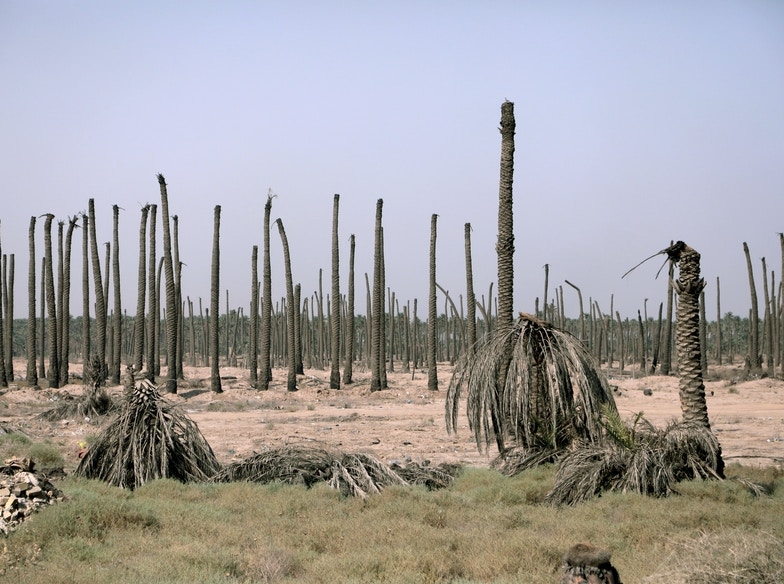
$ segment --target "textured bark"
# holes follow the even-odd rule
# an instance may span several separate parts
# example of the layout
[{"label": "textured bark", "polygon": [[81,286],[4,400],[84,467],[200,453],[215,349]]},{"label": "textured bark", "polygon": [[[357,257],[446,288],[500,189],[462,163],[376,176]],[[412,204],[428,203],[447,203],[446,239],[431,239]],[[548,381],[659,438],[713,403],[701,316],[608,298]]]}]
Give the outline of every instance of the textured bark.
[{"label": "textured bark", "polygon": [[276,222],[278,227],[283,249],[285,270],[287,311],[286,319],[287,331],[288,361],[287,391],[297,391],[296,365],[295,311],[296,313],[289,247],[282,219],[278,218]]},{"label": "textured bark", "polygon": [[717,365],[722,366],[722,336],[721,313],[720,279],[717,275],[716,280],[716,295],[717,309],[716,332],[716,357]]},{"label": "textured bark", "polygon": [[[210,348],[211,366],[211,391],[215,393],[222,393],[219,365],[219,321],[220,279],[220,249],[219,242],[221,205],[216,205],[214,209],[214,224],[211,271],[211,306],[210,310],[211,314]],[[228,314],[227,312],[227,330],[228,328]]]},{"label": "textured bark", "polygon": [[473,281],[472,254],[471,245],[471,224],[466,222],[464,227],[465,249],[466,275],[467,332],[466,348],[467,354],[474,355],[477,338],[476,329],[476,302]]},{"label": "textured bark", "polygon": [[2,247],[0,242],[0,257],[2,260],[3,271],[2,272],[2,290],[0,290],[0,387],[8,387],[8,380],[6,366],[6,347],[5,349],[6,340],[4,324],[4,312],[7,301],[7,294],[5,294],[6,287],[5,270],[5,256],[2,255]]},{"label": "textured bark", "polygon": [[6,375],[9,380],[14,380],[15,376],[13,366],[14,346],[14,288],[15,266],[15,254],[10,254],[3,257],[3,292],[4,308],[6,312],[6,321],[5,325],[6,341],[5,347],[6,351]]},{"label": "textured bark", "polygon": [[36,217],[32,216],[30,221],[29,230],[29,260],[28,283],[28,298],[27,349],[27,359],[26,380],[29,386],[38,386],[38,376],[36,366],[37,357],[36,302],[36,274],[35,239],[35,231]]},{"label": "textured bark", "polygon": [[112,263],[114,312],[113,319],[113,345],[111,378],[111,382],[114,386],[120,384],[120,375],[122,356],[122,316],[120,270],[119,245],[119,205],[113,205],[113,230]]},{"label": "textured bark", "polygon": [[259,390],[267,390],[272,378],[271,355],[272,318],[271,281],[270,236],[270,219],[272,200],[272,196],[268,195],[264,213],[263,238],[263,279],[261,325],[261,352],[259,386]]},{"label": "textured bark", "polygon": [[666,319],[664,323],[663,339],[660,346],[661,366],[661,371],[662,375],[670,375],[672,366],[672,343],[673,313],[673,301],[674,295],[673,285],[675,264],[671,261],[668,268],[667,302],[666,313]]},{"label": "textured bark", "polygon": [[166,337],[167,359],[167,375],[165,388],[168,393],[177,393],[177,369],[176,364],[177,342],[177,314],[178,310],[172,253],[172,243],[169,214],[167,187],[163,175],[159,173],[158,178],[161,196],[161,202],[164,256],[163,261],[165,276],[166,304]]},{"label": "textured bark", "polygon": [[437,364],[436,353],[437,331],[436,278],[436,249],[437,227],[437,214],[432,214],[431,219],[430,251],[429,258],[429,292],[428,315],[427,334],[428,390],[434,391],[438,390]]},{"label": "textured bark", "polygon": [[183,309],[181,285],[181,281],[182,263],[179,256],[178,215],[172,215],[172,256],[174,275],[176,317],[175,332],[176,334],[174,359],[176,372],[176,378],[179,380],[184,379],[183,366],[183,329],[182,325],[183,317]]},{"label": "textured bark", "polygon": [[340,316],[339,258],[338,224],[339,208],[339,194],[335,194],[333,201],[332,247],[331,306],[331,362],[330,389],[340,389],[340,356],[341,352],[340,341],[340,333],[341,329]]},{"label": "textured bark", "polygon": [[96,328],[95,345],[96,355],[101,365],[102,371],[101,376],[103,377],[106,372],[106,326],[107,316],[105,299],[96,231],[96,225],[94,199],[89,199],[88,204],[88,211],[92,270],[96,301],[95,302],[95,322]]},{"label": "textured bark", "polygon": [[349,269],[348,284],[347,314],[346,319],[346,340],[345,361],[343,377],[343,383],[346,385],[353,383],[353,363],[355,352],[355,278],[354,270],[355,256],[355,235],[351,233],[350,240]]},{"label": "textured bark", "polygon": [[148,292],[147,345],[147,369],[146,376],[148,380],[154,383],[156,374],[157,356],[156,347],[159,345],[157,335],[158,307],[158,290],[156,276],[156,235],[157,205],[151,203],[149,211],[149,241],[147,275]]},{"label": "textured bark", "polygon": [[382,347],[381,325],[383,320],[383,312],[382,308],[383,296],[381,277],[381,225],[383,205],[383,199],[378,199],[376,207],[374,256],[372,299],[372,321],[370,350],[371,360],[371,375],[370,392],[382,390],[380,370],[384,361],[381,355],[383,354]]},{"label": "textured bark", "polygon": [[513,184],[515,143],[514,142],[515,129],[514,106],[512,102],[507,101],[502,104],[501,113],[500,131],[502,136],[500,170],[498,225],[497,257],[498,275],[498,329],[504,329],[513,326],[513,279],[514,275],[513,264],[514,244],[513,221]]},{"label": "textured bark", "polygon": [[90,308],[91,304],[90,300],[89,279],[89,224],[88,215],[82,215],[82,222],[82,302],[82,361],[83,371],[90,362],[91,344],[90,332],[91,328]]},{"label": "textured bark", "polygon": [[743,241],[743,248],[746,260],[751,300],[750,323],[750,327],[749,350],[748,359],[752,370],[758,370],[761,366],[761,355],[759,351],[759,316],[758,301],[749,249],[747,243]]},{"label": "textured bark", "polygon": [[249,366],[250,386],[255,389],[258,388],[258,325],[259,321],[258,317],[259,305],[258,258],[258,245],[252,246],[251,269],[251,291],[250,310],[249,333]]},{"label": "textured bark", "polygon": [[69,218],[69,224],[65,240],[64,255],[62,275],[62,298],[60,314],[60,326],[61,330],[60,341],[60,349],[61,353],[60,366],[60,386],[66,385],[69,381],[70,343],[70,301],[71,279],[71,260],[73,231],[77,227],[78,217]]},{"label": "textured bark", "polygon": [[45,266],[45,277],[46,303],[48,311],[49,369],[47,373],[47,377],[50,388],[59,388],[59,359],[57,309],[54,280],[51,233],[51,225],[54,215],[47,214],[44,226]]},{"label": "textured bark", "polygon": [[147,236],[147,221],[149,213],[149,205],[142,206],[139,231],[139,251],[137,281],[137,296],[136,311],[134,321],[134,334],[133,365],[135,374],[141,372],[143,367],[144,351],[145,323],[145,297],[147,286],[146,276],[147,274],[147,252],[146,248]]}]

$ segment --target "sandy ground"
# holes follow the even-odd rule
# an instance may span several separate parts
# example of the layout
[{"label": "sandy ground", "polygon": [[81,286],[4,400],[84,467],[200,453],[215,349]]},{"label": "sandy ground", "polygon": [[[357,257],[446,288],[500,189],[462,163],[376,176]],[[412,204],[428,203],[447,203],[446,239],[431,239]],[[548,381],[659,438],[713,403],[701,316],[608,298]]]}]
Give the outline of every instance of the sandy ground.
[{"label": "sandy ground", "polygon": [[[446,433],[445,396],[451,374],[449,364],[439,364],[439,391],[427,391],[427,371],[388,373],[389,389],[371,393],[369,371],[356,371],[353,384],[340,390],[329,390],[329,370],[309,370],[298,378],[299,392],[286,392],[286,371],[275,369],[270,390],[261,392],[249,388],[247,369],[221,368],[223,394],[210,392],[209,369],[187,367],[177,394],[164,396],[181,407],[195,421],[222,463],[240,460],[264,449],[290,444],[328,447],[347,452],[367,452],[386,462],[407,461],[455,462],[486,468],[496,453],[492,445],[489,452],[480,452],[470,432],[463,402],[456,434]],[[737,462],[754,466],[784,465],[784,381],[767,378],[742,381],[741,370],[724,367],[720,372],[721,381],[706,381],[706,394],[712,427],[719,437],[727,463]],[[22,431],[35,440],[48,440],[62,449],[66,459],[66,472],[76,467],[81,443],[99,433],[106,420],[71,419],[60,422],[42,422],[34,416],[57,405],[60,400],[78,396],[84,391],[79,381],[57,390],[27,388],[18,380],[0,392],[0,427]],[[626,419],[641,411],[653,423],[661,425],[680,416],[677,377],[609,375],[610,383],[618,388],[615,399],[618,409]],[[16,378],[24,374],[24,362],[15,363]],[[111,395],[121,397],[121,386],[108,388]],[[71,372],[80,372],[80,365],[71,365]]]}]

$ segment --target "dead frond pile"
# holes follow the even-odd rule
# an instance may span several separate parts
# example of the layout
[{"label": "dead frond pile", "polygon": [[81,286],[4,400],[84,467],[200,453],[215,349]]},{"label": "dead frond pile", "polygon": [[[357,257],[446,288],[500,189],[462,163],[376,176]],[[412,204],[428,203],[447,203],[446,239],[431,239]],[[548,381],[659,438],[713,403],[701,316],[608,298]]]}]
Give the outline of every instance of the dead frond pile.
[{"label": "dead frond pile", "polygon": [[673,422],[661,430],[638,414],[632,426],[621,429],[618,417],[605,417],[605,425],[608,429],[603,443],[582,443],[559,458],[554,487],[546,497],[547,502],[557,505],[572,505],[589,499],[605,491],[632,492],[660,497],[675,493],[676,482],[697,478],[719,478],[717,471],[720,447],[716,436],[703,426],[681,422]]},{"label": "dead frond pile", "polygon": [[220,470],[220,465],[208,443],[195,424],[176,406],[162,399],[157,387],[147,380],[142,380],[126,399],[117,418],[107,427],[90,447],[74,473],[77,476],[99,479],[117,487],[134,489],[153,479],[162,478],[171,478],[186,482],[206,480]]},{"label": "dead frond pile", "polygon": [[438,467],[427,469],[419,464],[415,467],[390,466],[369,455],[360,453],[342,453],[320,448],[297,446],[286,446],[269,450],[224,467],[212,480],[218,482],[248,481],[265,484],[277,481],[292,484],[303,484],[309,487],[318,482],[325,482],[345,495],[362,497],[379,492],[390,485],[424,484],[431,488],[438,488],[452,483],[447,480],[447,469]]},{"label": "dead frond pile", "polygon": [[513,447],[498,456],[491,462],[490,467],[504,475],[511,477],[516,475],[528,469],[532,468],[545,464],[555,462],[562,450],[553,448],[533,449],[528,449],[520,447]]},{"label": "dead frond pile", "polygon": [[119,408],[118,404],[108,395],[104,387],[87,388],[82,396],[78,398],[61,400],[59,404],[52,408],[43,412],[37,416],[40,420],[51,421],[59,421],[69,419],[92,419],[116,412]]}]

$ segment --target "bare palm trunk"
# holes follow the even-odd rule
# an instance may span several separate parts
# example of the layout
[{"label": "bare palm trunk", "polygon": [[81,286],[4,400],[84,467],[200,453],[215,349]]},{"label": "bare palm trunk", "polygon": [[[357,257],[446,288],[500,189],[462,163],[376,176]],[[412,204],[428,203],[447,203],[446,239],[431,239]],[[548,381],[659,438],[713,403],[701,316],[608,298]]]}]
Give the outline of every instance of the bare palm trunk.
[{"label": "bare palm trunk", "polygon": [[7,294],[4,294],[5,288],[5,257],[2,253],[2,246],[0,242],[0,258],[2,258],[3,271],[2,276],[2,290],[0,290],[0,387],[4,388],[8,386],[8,380],[6,366],[6,347],[5,349],[6,340],[4,322],[4,312],[7,301]]},{"label": "bare palm trunk", "polygon": [[96,322],[96,338],[95,342],[96,350],[96,355],[101,365],[101,376],[105,379],[106,367],[106,322],[107,318],[106,307],[96,232],[96,224],[94,203],[94,199],[89,199],[88,204],[88,212],[92,269],[96,300],[95,304]]},{"label": "bare palm trunk", "polygon": [[272,199],[273,195],[269,194],[265,205],[263,231],[264,242],[263,247],[263,281],[261,327],[261,352],[259,390],[267,390],[272,377],[271,356],[272,306],[271,293],[270,225],[270,219]]},{"label": "bare palm trunk", "polygon": [[472,252],[471,249],[471,223],[466,223],[464,227],[465,249],[466,275],[467,335],[465,351],[472,356],[475,352],[475,347],[477,339],[476,326],[476,301],[473,283]]},{"label": "bare palm trunk", "polygon": [[251,269],[251,291],[249,333],[249,356],[250,386],[256,390],[258,387],[258,323],[259,299],[258,264],[258,245],[252,246]]},{"label": "bare palm trunk", "polygon": [[749,351],[748,359],[749,359],[750,368],[755,371],[761,367],[761,355],[759,349],[759,314],[757,294],[754,279],[752,266],[749,249],[747,243],[743,241],[743,248],[746,259],[751,299],[750,328]]},{"label": "bare palm trunk", "polygon": [[340,323],[340,299],[339,276],[339,252],[338,229],[339,203],[339,194],[335,194],[333,201],[332,251],[331,304],[331,362],[330,389],[340,389]]},{"label": "bare palm trunk", "polygon": [[36,217],[32,216],[30,221],[29,230],[29,260],[28,283],[28,306],[27,341],[27,361],[26,380],[29,386],[35,387],[38,385],[37,360],[37,332],[36,327],[37,323],[36,304],[36,273],[37,267],[35,253],[35,231]]},{"label": "bare palm trunk", "polygon": [[59,357],[58,338],[57,309],[54,280],[51,233],[51,225],[54,215],[47,213],[44,227],[45,247],[45,276],[46,302],[48,310],[49,360],[49,370],[47,376],[50,388],[59,388]]},{"label": "bare palm trunk", "polygon": [[220,294],[220,282],[219,278],[220,270],[220,249],[219,242],[221,205],[216,205],[214,209],[214,226],[211,273],[211,312],[212,322],[210,338],[211,370],[211,390],[215,393],[222,393],[220,374],[219,367],[218,317]]},{"label": "bare palm trunk", "polygon": [[4,305],[6,312],[6,321],[5,325],[6,341],[5,347],[6,351],[6,370],[7,378],[13,381],[15,377],[13,366],[14,348],[14,288],[15,266],[15,254],[11,254],[7,256],[3,256],[3,293]]},{"label": "bare palm trunk", "polygon": [[113,238],[112,261],[113,285],[114,310],[113,321],[113,346],[111,380],[112,385],[116,385],[120,383],[120,375],[122,356],[122,312],[120,278],[119,237],[119,205],[113,205]]},{"label": "bare palm trunk", "polygon": [[69,226],[66,234],[64,255],[62,297],[62,307],[60,311],[61,335],[60,386],[67,385],[69,379],[70,341],[70,300],[71,278],[71,260],[73,231],[77,226],[78,218],[74,217],[69,220]]},{"label": "bare palm trunk", "polygon": [[89,256],[88,252],[89,242],[89,229],[88,216],[83,213],[82,220],[82,297],[82,362],[84,371],[90,361],[91,346],[90,331],[91,330],[89,278]]},{"label": "bare palm trunk", "polygon": [[146,279],[147,269],[146,261],[147,219],[149,212],[149,205],[145,205],[141,211],[141,215],[139,231],[139,251],[137,281],[137,295],[136,312],[134,320],[134,335],[133,366],[135,374],[141,372],[143,367],[144,351],[145,319],[145,296],[147,285]]},{"label": "bare palm trunk", "polygon": [[429,268],[429,303],[427,333],[428,385],[427,386],[428,390],[434,391],[438,391],[437,365],[436,361],[437,323],[436,286],[436,248],[437,226],[437,214],[432,214],[431,219],[430,253]]},{"label": "bare palm trunk", "polygon": [[288,243],[282,219],[278,218],[276,222],[278,226],[283,248],[285,268],[287,312],[286,319],[287,329],[288,363],[287,391],[297,391],[296,365],[297,367],[295,328],[295,302],[291,268],[290,255]]},{"label": "bare palm trunk", "polygon": [[162,174],[158,174],[158,181],[160,186],[163,233],[165,284],[166,292],[166,320],[167,368],[166,391],[170,393],[177,393],[177,367],[176,363],[177,343],[177,315],[178,311],[176,289],[174,275],[174,268],[172,256],[172,242],[170,226],[167,188],[165,180]]},{"label": "bare palm trunk", "polygon": [[374,392],[382,389],[380,369],[384,360],[382,356],[383,340],[381,334],[381,323],[383,319],[383,313],[381,305],[383,298],[383,293],[381,277],[381,221],[383,205],[383,199],[378,199],[376,207],[374,264],[372,298],[372,321],[370,351],[371,359],[371,378],[370,391]]},{"label": "bare palm trunk", "polygon": [[156,373],[156,361],[157,355],[156,348],[158,344],[157,332],[158,310],[157,302],[158,296],[156,282],[156,231],[157,205],[151,204],[149,207],[149,242],[147,275],[148,281],[148,303],[147,338],[147,374],[146,376],[149,381],[154,382]]},{"label": "bare palm trunk", "polygon": [[355,291],[354,287],[355,235],[351,233],[350,240],[349,271],[348,282],[347,316],[346,317],[346,343],[345,360],[343,382],[346,385],[353,383],[353,369],[355,334]]}]

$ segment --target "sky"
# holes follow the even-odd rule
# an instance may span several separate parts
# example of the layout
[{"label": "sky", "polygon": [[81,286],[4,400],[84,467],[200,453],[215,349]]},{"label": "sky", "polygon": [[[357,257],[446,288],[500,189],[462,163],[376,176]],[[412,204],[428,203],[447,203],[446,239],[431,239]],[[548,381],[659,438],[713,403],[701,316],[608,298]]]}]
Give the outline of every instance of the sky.
[{"label": "sky", "polygon": [[[94,198],[99,242],[112,239],[112,205],[120,205],[122,303],[128,314],[135,313],[140,208],[148,202],[160,205],[157,173],[167,178],[170,213],[178,215],[183,295],[209,306],[214,206],[221,205],[221,311],[228,289],[232,309],[250,304],[252,245],[263,246],[263,211],[268,193],[273,192],[272,221],[281,218],[290,244],[293,277],[305,297],[317,292],[322,269],[324,296],[330,291],[333,194],[340,194],[340,288],[347,293],[349,235],[356,236],[357,313],[364,313],[365,273],[371,277],[376,200],[383,199],[386,281],[400,303],[419,301],[419,316],[426,316],[431,216],[437,214],[437,280],[458,303],[466,293],[464,225],[470,222],[475,294],[481,300],[497,277],[496,255],[501,103],[512,100],[516,116],[514,195],[515,309],[532,313],[549,273],[549,300],[562,286],[566,316],[578,316],[577,294],[565,281],[578,285],[584,298],[633,319],[644,308],[653,317],[666,297],[666,268],[656,277],[664,258],[654,258],[622,279],[627,269],[679,239],[701,252],[707,315],[715,319],[718,277],[722,311],[746,316],[751,303],[743,241],[748,243],[761,302],[763,256],[778,285],[783,258],[778,233],[784,231],[784,3],[777,0],[620,2],[616,1],[299,1],[155,2],[2,0],[0,6],[0,229],[3,254],[15,254],[15,314],[26,317],[29,217],[53,213],[60,222],[85,211]],[[282,243],[273,223],[271,237],[273,300],[285,296]],[[74,234],[72,314],[81,315],[81,231]],[[43,217],[35,230],[38,258],[43,254]]]}]

